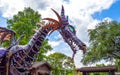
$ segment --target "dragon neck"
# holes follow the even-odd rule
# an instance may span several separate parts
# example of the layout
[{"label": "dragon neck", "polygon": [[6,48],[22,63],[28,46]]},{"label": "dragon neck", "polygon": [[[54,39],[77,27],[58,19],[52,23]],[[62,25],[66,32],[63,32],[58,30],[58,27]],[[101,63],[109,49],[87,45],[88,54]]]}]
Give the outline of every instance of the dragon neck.
[{"label": "dragon neck", "polygon": [[45,39],[47,35],[50,31],[51,29],[50,28],[46,29],[40,28],[34,35],[32,39],[30,40],[28,44],[27,43],[28,49],[26,50],[31,50],[28,52],[34,52],[32,53],[33,55],[38,53],[39,50],[42,45],[42,43]]}]

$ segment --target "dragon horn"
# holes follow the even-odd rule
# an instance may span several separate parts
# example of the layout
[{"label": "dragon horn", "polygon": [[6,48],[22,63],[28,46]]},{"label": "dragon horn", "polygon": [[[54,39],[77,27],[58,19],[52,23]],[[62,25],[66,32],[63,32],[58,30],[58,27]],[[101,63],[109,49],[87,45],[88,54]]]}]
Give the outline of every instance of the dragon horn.
[{"label": "dragon horn", "polygon": [[60,15],[53,9],[51,9],[56,15],[59,21],[59,23],[63,23],[62,22]]}]

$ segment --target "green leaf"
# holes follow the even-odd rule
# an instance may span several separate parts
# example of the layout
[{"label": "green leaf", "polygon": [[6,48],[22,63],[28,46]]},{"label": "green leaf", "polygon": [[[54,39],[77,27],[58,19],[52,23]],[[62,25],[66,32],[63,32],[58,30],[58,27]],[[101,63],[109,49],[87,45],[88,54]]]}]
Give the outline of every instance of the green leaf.
[{"label": "green leaf", "polygon": [[120,23],[119,23],[115,21],[108,22],[106,21],[104,22],[102,22],[97,25],[96,25],[95,29],[88,30],[89,37],[90,47],[84,58],[82,60],[83,63],[86,64],[94,63],[99,61],[103,59],[107,60],[108,61],[116,59],[114,58],[120,59],[120,50],[119,50],[120,48],[118,48],[120,45],[120,44],[116,44],[115,42],[115,38],[119,36],[120,36]]}]

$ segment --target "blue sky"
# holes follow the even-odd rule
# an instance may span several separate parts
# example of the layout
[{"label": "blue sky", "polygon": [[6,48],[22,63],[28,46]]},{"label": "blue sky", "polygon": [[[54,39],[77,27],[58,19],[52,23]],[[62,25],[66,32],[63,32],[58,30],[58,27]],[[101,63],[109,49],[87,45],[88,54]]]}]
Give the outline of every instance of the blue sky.
[{"label": "blue sky", "polygon": [[101,12],[95,12],[97,13],[93,14],[93,18],[100,20],[104,19],[106,17],[112,18],[111,19],[116,21],[119,22],[120,22],[120,0],[119,0],[113,4],[109,9],[105,10],[104,10]]},{"label": "blue sky", "polygon": [[0,26],[2,27],[6,27],[7,26],[7,22],[6,24],[7,21],[7,18],[2,17],[0,13]]},{"label": "blue sky", "polygon": [[[96,24],[103,21],[104,19],[115,20],[119,22],[120,22],[120,0],[18,0],[20,1],[14,0],[0,0],[0,26],[5,27],[8,25],[6,23],[7,19],[13,18],[11,17],[16,14],[17,14],[18,11],[20,11],[24,10],[24,7],[30,7],[36,11],[40,12],[40,13],[42,16],[42,18],[49,17],[53,18],[57,19],[56,18],[55,14],[51,11],[51,8],[55,9],[58,13],[60,13],[61,7],[61,5],[64,5],[65,10],[65,14],[69,16],[70,24],[74,26],[77,32],[77,34],[76,36],[85,43],[86,43],[88,47],[89,43],[89,37],[87,31],[89,29],[94,28]],[[51,34],[51,35],[47,37],[49,40],[49,44],[53,47],[53,51],[49,52],[48,54],[56,52],[60,52],[65,54],[69,56],[72,56],[72,51],[68,45],[64,42],[60,34],[56,31],[55,32]],[[79,67],[83,66],[80,61],[82,58],[82,52],[80,51],[78,51],[75,57],[74,61],[77,66],[78,67]]]},{"label": "blue sky", "polygon": [[[100,12],[96,12],[91,16],[94,18],[100,20],[105,19],[103,18],[108,17],[112,19],[113,20],[120,22],[120,15],[119,17],[120,9],[120,0],[117,0],[116,2],[112,4],[112,6],[108,9],[103,10]],[[5,27],[7,26],[6,21],[7,23],[7,18],[2,16],[3,13],[0,11],[0,26]],[[64,0],[65,2],[69,2],[69,0]]]}]

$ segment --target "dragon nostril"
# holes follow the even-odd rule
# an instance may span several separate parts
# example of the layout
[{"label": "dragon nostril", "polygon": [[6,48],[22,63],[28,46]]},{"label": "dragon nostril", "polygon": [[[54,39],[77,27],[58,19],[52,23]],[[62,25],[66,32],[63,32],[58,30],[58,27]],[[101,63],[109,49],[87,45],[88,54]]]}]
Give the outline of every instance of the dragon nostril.
[{"label": "dragon nostril", "polygon": [[86,47],[85,43],[83,46]]},{"label": "dragon nostril", "polygon": [[85,44],[81,46],[81,48],[83,51],[86,50],[86,45]]}]

